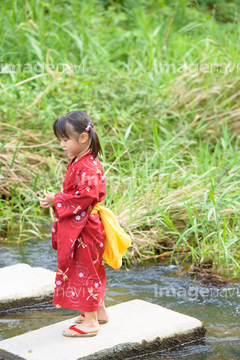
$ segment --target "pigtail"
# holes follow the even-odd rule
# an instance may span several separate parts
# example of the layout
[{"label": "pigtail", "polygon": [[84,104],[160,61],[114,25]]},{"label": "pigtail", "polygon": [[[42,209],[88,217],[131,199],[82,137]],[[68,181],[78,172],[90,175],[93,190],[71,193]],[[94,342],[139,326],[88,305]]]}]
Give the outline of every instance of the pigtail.
[{"label": "pigtail", "polygon": [[90,148],[93,154],[93,156],[95,159],[98,155],[99,154],[103,154],[99,139],[97,134],[95,130],[91,125],[89,128],[89,133],[91,140],[89,148]]}]

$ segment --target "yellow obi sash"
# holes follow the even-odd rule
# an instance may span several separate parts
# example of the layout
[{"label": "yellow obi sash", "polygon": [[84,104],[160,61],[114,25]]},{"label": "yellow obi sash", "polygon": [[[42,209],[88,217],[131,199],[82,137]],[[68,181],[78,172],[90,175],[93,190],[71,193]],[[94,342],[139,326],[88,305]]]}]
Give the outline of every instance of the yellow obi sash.
[{"label": "yellow obi sash", "polygon": [[116,269],[120,268],[122,264],[122,256],[127,252],[127,248],[131,246],[131,239],[129,235],[125,233],[123,229],[121,228],[117,219],[113,212],[109,209],[103,206],[97,204],[92,211],[91,215],[99,212],[99,214],[105,230],[106,239],[105,240],[105,250],[103,256],[108,264],[113,268]]}]

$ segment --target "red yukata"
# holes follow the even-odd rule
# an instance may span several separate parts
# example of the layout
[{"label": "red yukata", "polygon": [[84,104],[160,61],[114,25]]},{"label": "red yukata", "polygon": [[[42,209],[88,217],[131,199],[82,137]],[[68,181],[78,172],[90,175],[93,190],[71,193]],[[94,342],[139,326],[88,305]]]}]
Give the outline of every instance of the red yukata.
[{"label": "red yukata", "polygon": [[55,215],[55,220],[52,229],[52,246],[57,252],[57,256],[58,266],[56,275],[53,302],[53,306],[89,312],[95,311],[101,307],[103,303],[106,283],[106,273],[102,257],[104,252],[105,233],[103,225],[98,213],[91,215],[91,212],[96,204],[102,201],[106,195],[106,185],[103,171],[100,163],[98,159],[93,157],[91,150],[74,163],[75,157],[69,162],[66,175],[61,192],[54,195],[55,203],[54,209]]}]

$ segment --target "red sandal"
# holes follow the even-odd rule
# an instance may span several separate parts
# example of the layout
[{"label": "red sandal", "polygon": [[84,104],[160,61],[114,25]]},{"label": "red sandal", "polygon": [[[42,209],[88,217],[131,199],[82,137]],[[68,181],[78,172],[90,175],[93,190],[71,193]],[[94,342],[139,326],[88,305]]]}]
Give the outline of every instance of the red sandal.
[{"label": "red sandal", "polygon": [[97,332],[90,332],[88,333],[81,330],[77,328],[76,329],[76,325],[73,325],[69,327],[69,329],[74,331],[77,333],[75,334],[71,334],[65,333],[63,330],[63,334],[64,336],[73,337],[87,337],[94,336],[98,334],[98,330]]}]

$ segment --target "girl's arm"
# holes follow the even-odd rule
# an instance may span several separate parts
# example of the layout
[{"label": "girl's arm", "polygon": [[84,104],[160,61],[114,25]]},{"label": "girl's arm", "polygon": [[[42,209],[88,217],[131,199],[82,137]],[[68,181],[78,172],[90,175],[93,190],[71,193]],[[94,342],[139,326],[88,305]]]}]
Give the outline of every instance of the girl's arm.
[{"label": "girl's arm", "polygon": [[54,207],[56,215],[59,219],[71,216],[72,217],[78,218],[79,214],[81,214],[85,210],[95,201],[97,202],[99,197],[98,190],[96,187],[87,187],[84,189],[79,190],[77,194],[74,195],[66,193],[57,193],[54,195],[55,207]]},{"label": "girl's arm", "polygon": [[74,194],[72,194],[61,192],[54,195],[55,204],[54,209],[58,224],[57,255],[59,266],[69,266],[74,255],[75,244],[79,239],[82,230],[86,224],[94,206],[105,197],[106,191],[105,179],[103,182],[101,177],[98,173],[95,181],[87,182],[85,185],[81,183],[74,188]]},{"label": "girl's arm", "polygon": [[94,174],[92,169],[87,172],[86,181],[80,182],[76,186],[74,190],[74,194],[62,192],[54,194],[54,199],[55,207],[54,205],[55,214],[59,219],[64,218],[71,216],[71,217],[79,219],[79,215],[83,216],[83,212],[91,210],[89,208],[94,202],[98,202],[106,193],[106,188],[105,179],[102,179],[102,174],[96,173]]},{"label": "girl's arm", "polygon": [[40,206],[43,208],[46,208],[51,207],[55,205],[54,197],[55,193],[49,192],[48,191],[44,192],[44,194],[45,198],[41,198],[39,197],[40,202]]}]

